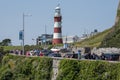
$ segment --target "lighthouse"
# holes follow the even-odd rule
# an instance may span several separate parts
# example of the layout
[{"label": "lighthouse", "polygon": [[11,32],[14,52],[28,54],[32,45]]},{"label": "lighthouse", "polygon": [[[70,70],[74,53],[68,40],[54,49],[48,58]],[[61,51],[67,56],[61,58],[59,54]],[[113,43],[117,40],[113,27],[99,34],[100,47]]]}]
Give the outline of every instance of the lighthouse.
[{"label": "lighthouse", "polygon": [[62,26],[61,25],[62,21],[61,23],[62,18],[61,13],[61,9],[58,5],[55,9],[54,22],[54,28],[53,39],[52,44],[62,44],[63,43],[62,38]]}]

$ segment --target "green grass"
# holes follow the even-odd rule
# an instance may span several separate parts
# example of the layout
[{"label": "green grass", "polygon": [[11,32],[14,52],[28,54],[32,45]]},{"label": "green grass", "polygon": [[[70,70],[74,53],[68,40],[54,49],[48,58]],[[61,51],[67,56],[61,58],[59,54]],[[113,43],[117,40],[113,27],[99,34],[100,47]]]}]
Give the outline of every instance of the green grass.
[{"label": "green grass", "polygon": [[115,47],[120,48],[120,11],[119,9],[117,13],[118,23],[117,21],[113,27],[112,26],[112,31],[109,33],[107,35],[102,42],[103,43],[99,46],[102,47]]},{"label": "green grass", "polygon": [[117,16],[120,17],[120,10],[117,11]]},{"label": "green grass", "polygon": [[75,42],[75,46],[82,47],[87,47],[85,46],[90,47],[98,47],[101,43],[105,36],[110,32],[112,28],[109,29],[99,33],[96,35],[86,39],[80,42],[76,43]]},{"label": "green grass", "polygon": [[4,49],[4,51],[11,50],[21,50],[22,48],[22,46],[0,46],[1,47],[5,48]]}]

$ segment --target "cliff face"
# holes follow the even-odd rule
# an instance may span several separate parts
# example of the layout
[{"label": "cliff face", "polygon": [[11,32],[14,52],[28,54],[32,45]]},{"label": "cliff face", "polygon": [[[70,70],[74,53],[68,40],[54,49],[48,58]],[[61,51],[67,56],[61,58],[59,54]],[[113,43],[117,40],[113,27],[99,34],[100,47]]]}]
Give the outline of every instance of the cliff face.
[{"label": "cliff face", "polygon": [[100,47],[116,47],[120,48],[120,0],[119,3],[117,13],[115,24],[112,28],[113,29],[109,32],[111,33],[108,33],[108,34],[103,40],[101,43]]}]

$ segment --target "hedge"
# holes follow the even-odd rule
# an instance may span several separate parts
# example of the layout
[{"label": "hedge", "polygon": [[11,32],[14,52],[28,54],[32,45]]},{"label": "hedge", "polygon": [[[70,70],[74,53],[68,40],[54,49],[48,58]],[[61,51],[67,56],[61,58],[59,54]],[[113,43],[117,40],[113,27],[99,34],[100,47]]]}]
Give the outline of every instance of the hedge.
[{"label": "hedge", "polygon": [[36,57],[32,57],[18,56],[6,55],[8,56],[4,56],[2,60],[2,62],[0,68],[0,80],[50,80],[52,75],[51,76],[52,70],[52,59],[43,57],[44,58]]},{"label": "hedge", "polygon": [[57,77],[57,80],[120,80],[120,63],[112,63],[104,61],[92,61],[86,60],[84,61],[70,60],[65,59],[61,61],[59,67],[59,73]]}]

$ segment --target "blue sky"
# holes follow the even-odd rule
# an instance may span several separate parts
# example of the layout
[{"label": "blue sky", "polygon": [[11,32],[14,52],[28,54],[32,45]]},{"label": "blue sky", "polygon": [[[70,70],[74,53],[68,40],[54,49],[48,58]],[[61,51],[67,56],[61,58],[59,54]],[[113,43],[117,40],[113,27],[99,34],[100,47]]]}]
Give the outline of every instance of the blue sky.
[{"label": "blue sky", "polygon": [[82,36],[82,35],[84,32],[89,33],[95,29],[96,29],[101,32],[102,31],[111,27],[114,25],[118,3],[119,0],[0,0],[0,41],[1,41],[6,38],[10,38],[12,40],[12,44],[15,45],[21,45],[21,41],[19,39],[19,31],[22,30],[22,26],[23,22],[22,16],[23,12],[26,14],[30,14],[33,16],[29,17],[25,17],[25,44],[35,44],[35,41],[32,40],[32,38],[35,39],[40,35],[44,33],[45,33],[45,26],[46,24],[47,33],[53,34],[54,16],[54,10],[58,3],[60,3],[61,11],[63,19],[62,22],[62,34],[70,36],[71,35],[75,35]]}]

